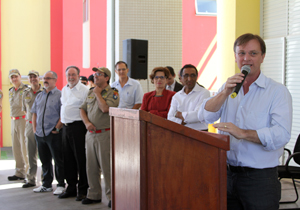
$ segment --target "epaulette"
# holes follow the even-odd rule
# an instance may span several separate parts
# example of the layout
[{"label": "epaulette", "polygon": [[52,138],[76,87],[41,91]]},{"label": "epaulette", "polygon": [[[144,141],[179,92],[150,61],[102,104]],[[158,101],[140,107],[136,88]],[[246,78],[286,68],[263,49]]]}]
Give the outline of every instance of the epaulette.
[{"label": "epaulette", "polygon": [[28,88],[24,89],[24,91],[30,91],[31,87],[26,87]]},{"label": "epaulette", "polygon": [[96,87],[92,87],[88,90],[92,90]]},{"label": "epaulette", "polygon": [[118,92],[118,89],[114,87],[110,88]]}]

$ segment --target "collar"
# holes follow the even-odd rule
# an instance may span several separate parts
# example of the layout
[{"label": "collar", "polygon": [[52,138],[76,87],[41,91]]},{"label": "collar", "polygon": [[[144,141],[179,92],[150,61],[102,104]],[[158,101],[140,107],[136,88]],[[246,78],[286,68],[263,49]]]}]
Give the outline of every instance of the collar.
[{"label": "collar", "polygon": [[[258,87],[265,88],[266,88],[266,77],[261,71],[260,74],[258,78],[252,83],[256,84]],[[251,83],[250,87],[252,85]]]},{"label": "collar", "polygon": [[77,84],[71,89],[69,86],[69,84],[67,84],[67,86],[70,90],[74,89],[79,90],[80,86],[80,84],[82,84],[80,81],[80,79]]},{"label": "collar", "polygon": [[184,89],[185,91],[185,87],[180,90],[179,93],[181,94],[185,94],[187,95],[193,93],[193,92],[197,92],[201,91],[201,88],[203,88],[196,83],[194,87],[191,92],[190,92],[187,94],[185,93]]},{"label": "collar", "polygon": [[[133,85],[132,79],[128,76],[128,79],[124,86],[129,85]],[[117,85],[121,85],[120,82],[120,80],[117,80]]]},{"label": "collar", "polygon": [[[55,88],[50,91],[49,92],[53,94],[55,93],[53,92],[56,92],[58,90],[56,86],[55,87]],[[47,94],[46,89],[44,87],[43,91],[46,95]]]}]

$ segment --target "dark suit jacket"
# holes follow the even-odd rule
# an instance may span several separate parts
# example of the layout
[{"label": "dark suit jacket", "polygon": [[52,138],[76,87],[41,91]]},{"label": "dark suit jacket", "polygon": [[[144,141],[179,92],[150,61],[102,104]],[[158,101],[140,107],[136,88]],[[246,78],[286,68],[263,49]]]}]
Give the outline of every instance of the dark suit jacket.
[{"label": "dark suit jacket", "polygon": [[180,91],[183,87],[183,85],[182,85],[176,81],[175,80],[175,84],[174,91],[176,92]]}]

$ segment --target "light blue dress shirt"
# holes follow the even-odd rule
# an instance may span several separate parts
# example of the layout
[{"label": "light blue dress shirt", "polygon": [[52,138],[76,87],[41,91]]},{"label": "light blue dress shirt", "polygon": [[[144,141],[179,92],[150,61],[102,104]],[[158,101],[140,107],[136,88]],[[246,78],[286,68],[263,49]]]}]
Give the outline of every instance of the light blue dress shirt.
[{"label": "light blue dress shirt", "polygon": [[36,128],[36,135],[40,137],[48,136],[53,129],[56,125],[59,120],[60,116],[61,102],[60,100],[61,96],[61,91],[59,90],[56,87],[48,93],[44,90],[39,94],[37,96],[33,104],[31,111],[31,113],[36,113],[37,117]]},{"label": "light blue dress shirt", "polygon": [[141,85],[138,81],[128,77],[128,80],[126,84],[125,84],[122,89],[121,85],[118,80],[113,83],[112,83],[111,87],[118,89],[120,97],[120,100],[118,108],[125,108],[130,109],[136,104],[141,104],[143,99],[143,91]]},{"label": "light blue dress shirt", "polygon": [[[277,166],[279,163],[279,158],[283,153],[283,149],[290,139],[291,135],[292,115],[292,99],[290,93],[284,85],[280,84],[260,73],[260,74],[256,81],[250,85],[248,93],[245,96],[242,87],[236,98],[233,99],[229,96],[218,112],[209,112],[204,109],[206,103],[209,99],[205,100],[199,110],[198,115],[199,120],[204,120],[208,123],[212,123],[216,121],[220,118],[220,122],[231,122],[241,129],[252,130],[256,130],[257,133],[262,145],[242,139],[239,140],[230,135],[230,151],[227,151],[227,163],[234,166],[245,166],[255,168],[268,168]],[[230,133],[219,131],[219,133],[228,135]],[[219,91],[223,90],[225,86],[225,83]]]}]

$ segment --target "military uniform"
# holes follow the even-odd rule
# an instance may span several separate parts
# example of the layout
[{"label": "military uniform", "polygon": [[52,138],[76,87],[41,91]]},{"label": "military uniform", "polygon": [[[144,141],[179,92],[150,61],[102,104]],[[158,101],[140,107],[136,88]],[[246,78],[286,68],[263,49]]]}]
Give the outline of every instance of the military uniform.
[{"label": "military uniform", "polygon": [[[97,99],[93,91],[94,90],[90,90],[87,97],[85,101],[81,107],[87,114],[89,120],[96,128],[96,132],[92,132],[88,131],[86,135],[86,148],[87,170],[88,181],[89,187],[88,191],[87,198],[94,200],[98,200],[102,199],[102,193],[100,177],[100,171],[102,171],[104,177],[105,185],[105,189],[106,195],[108,200],[111,200],[111,185],[110,162],[110,118],[109,113],[104,113],[99,109]],[[101,95],[106,102],[109,107],[117,107],[119,103],[119,97],[117,89],[112,89],[109,85],[102,91]]]},{"label": "military uniform", "polygon": [[24,133],[25,131],[25,114],[23,110],[22,112],[22,97],[27,86],[22,83],[21,84],[17,90],[13,87],[9,89],[9,95],[11,122],[11,127],[12,145],[13,153],[16,163],[16,169],[15,174],[16,176],[21,178],[25,178],[26,174],[26,171],[28,167],[28,163],[26,145]]},{"label": "military uniform", "polygon": [[30,112],[33,104],[36,97],[43,89],[40,84],[40,88],[39,90],[35,92],[30,88],[25,89],[24,92],[22,100],[23,102],[22,110],[26,112],[26,124],[25,128],[26,146],[28,154],[29,169],[27,175],[28,183],[36,185],[37,162],[37,151],[38,153],[35,137],[33,132],[32,119],[32,113]]}]

